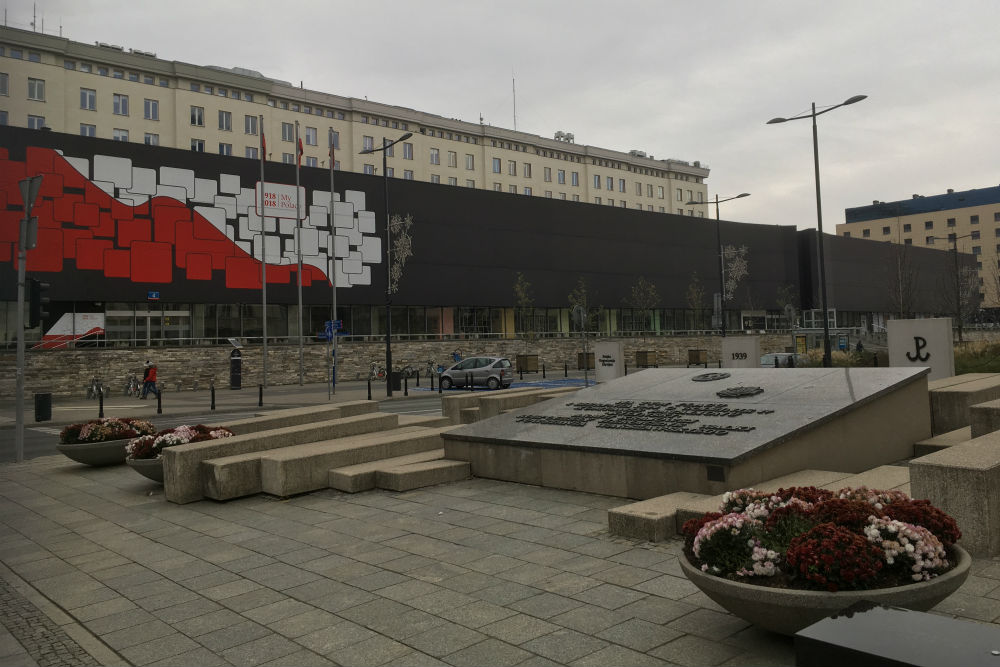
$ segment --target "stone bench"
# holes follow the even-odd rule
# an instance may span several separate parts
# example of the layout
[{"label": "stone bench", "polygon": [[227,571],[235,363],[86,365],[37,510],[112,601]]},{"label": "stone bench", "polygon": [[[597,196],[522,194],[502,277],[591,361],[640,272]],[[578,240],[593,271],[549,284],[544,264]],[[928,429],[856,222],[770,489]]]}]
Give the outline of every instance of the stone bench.
[{"label": "stone bench", "polygon": [[960,544],[974,556],[989,557],[1000,555],[1000,432],[993,432],[912,460],[910,466],[912,497],[926,498],[943,511],[955,518],[963,534]]},{"label": "stone bench", "polygon": [[222,425],[239,435],[274,429],[300,425],[320,421],[328,421],[333,419],[377,412],[378,408],[378,401],[359,400],[348,402],[299,407],[269,411],[253,417],[229,422]]},{"label": "stone bench", "polygon": [[[441,406],[442,414],[450,420],[454,424],[461,424],[461,411],[466,408],[478,407],[483,392],[472,391],[453,395],[443,395],[441,399]],[[500,391],[506,394],[521,393],[534,390],[528,387],[523,388],[513,388]]]},{"label": "stone bench", "polygon": [[919,441],[914,444],[914,457],[921,457],[926,455],[967,441],[972,439],[972,430],[971,426],[964,426],[964,427],[938,435]]},{"label": "stone bench", "polygon": [[164,489],[167,500],[182,504],[199,500],[204,497],[200,466],[203,461],[320,441],[394,428],[398,426],[400,416],[393,414],[374,413],[357,415],[240,435],[227,438],[170,447],[163,450]]},{"label": "stone bench", "polygon": [[376,488],[376,473],[381,470],[385,470],[414,463],[420,463],[433,460],[441,459],[445,456],[442,448],[413,454],[337,468],[329,471],[329,487],[338,490],[349,493],[356,493]]},{"label": "stone bench", "polygon": [[1000,400],[992,400],[970,406],[969,410],[970,420],[970,433],[972,439],[996,431],[1000,430]]},{"label": "stone bench", "polygon": [[[579,387],[556,388],[539,388],[526,387],[486,393],[472,392],[460,395],[442,397],[442,413],[450,419],[452,424],[464,424],[496,416],[505,411],[530,405],[567,393],[578,391]],[[473,421],[463,421],[469,418]]]},{"label": "stone bench", "polygon": [[971,406],[1000,399],[1000,374],[978,373],[942,378],[927,382],[931,409],[932,435],[942,434],[971,424],[970,410]]},{"label": "stone bench", "polygon": [[443,459],[412,463],[385,469],[381,469],[376,472],[376,487],[399,492],[455,481],[471,478],[471,466],[470,462]]}]

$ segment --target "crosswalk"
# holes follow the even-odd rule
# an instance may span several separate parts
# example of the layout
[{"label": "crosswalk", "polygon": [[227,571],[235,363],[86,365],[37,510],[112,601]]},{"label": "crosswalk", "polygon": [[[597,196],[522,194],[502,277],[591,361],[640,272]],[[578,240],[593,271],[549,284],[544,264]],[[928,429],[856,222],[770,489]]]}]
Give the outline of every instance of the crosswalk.
[{"label": "crosswalk", "polygon": [[61,429],[52,427],[29,427],[28,431],[30,430],[42,433],[58,435],[61,431]]}]

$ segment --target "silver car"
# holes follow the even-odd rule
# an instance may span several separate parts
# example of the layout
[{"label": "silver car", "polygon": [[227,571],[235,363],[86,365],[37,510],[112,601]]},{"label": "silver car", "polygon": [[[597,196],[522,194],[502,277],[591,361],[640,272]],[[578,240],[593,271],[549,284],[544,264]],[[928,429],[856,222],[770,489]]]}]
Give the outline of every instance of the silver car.
[{"label": "silver car", "polygon": [[484,386],[490,389],[506,388],[510,386],[514,377],[512,365],[509,359],[500,357],[470,357],[458,362],[443,371],[440,376],[440,385],[442,389],[467,386],[470,379],[473,387],[478,386]]}]

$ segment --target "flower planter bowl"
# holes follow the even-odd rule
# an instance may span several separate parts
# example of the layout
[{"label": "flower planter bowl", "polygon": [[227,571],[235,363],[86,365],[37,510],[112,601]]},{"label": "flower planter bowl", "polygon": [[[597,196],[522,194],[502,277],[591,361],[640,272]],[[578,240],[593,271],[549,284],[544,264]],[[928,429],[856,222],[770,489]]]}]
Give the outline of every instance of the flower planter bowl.
[{"label": "flower planter bowl", "polygon": [[715,602],[734,615],[764,629],[786,635],[790,635],[860,601],[865,601],[919,611],[927,611],[956,591],[968,577],[972,560],[967,552],[957,545],[951,551],[957,564],[951,570],[930,580],[896,587],[866,590],[829,592],[810,590],[784,589],[738,582],[705,573],[688,562],[684,555],[679,558],[682,569],[689,580]]},{"label": "flower planter bowl", "polygon": [[126,459],[127,465],[140,474],[151,480],[162,484],[164,480],[163,466],[161,457],[152,459]]},{"label": "flower planter bowl", "polygon": [[61,443],[56,445],[58,451],[77,462],[92,466],[103,466],[123,464],[126,457],[125,446],[129,440],[125,439],[99,442],[74,443],[70,444]]}]

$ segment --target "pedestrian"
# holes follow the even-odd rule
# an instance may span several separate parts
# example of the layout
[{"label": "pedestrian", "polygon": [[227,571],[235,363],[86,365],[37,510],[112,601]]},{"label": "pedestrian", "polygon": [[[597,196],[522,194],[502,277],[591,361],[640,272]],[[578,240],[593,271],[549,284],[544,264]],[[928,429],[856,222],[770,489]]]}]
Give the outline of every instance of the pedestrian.
[{"label": "pedestrian", "polygon": [[159,398],[159,391],[156,386],[157,374],[157,367],[148,359],[145,364],[145,368],[143,380],[143,387],[140,399],[144,401],[147,397],[147,393],[153,393]]},{"label": "pedestrian", "polygon": [[860,338],[857,342],[855,349],[856,353],[860,355],[864,352],[864,347]]}]

